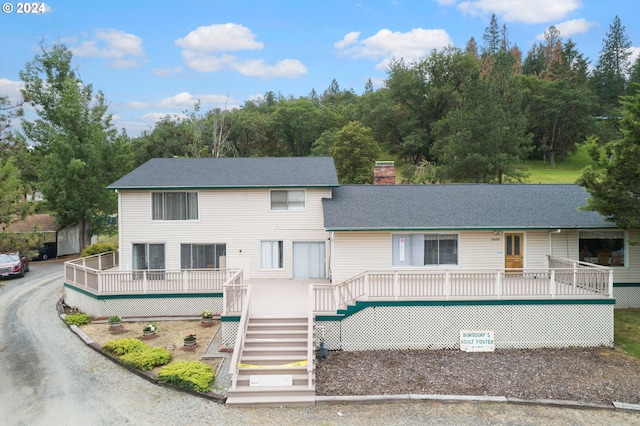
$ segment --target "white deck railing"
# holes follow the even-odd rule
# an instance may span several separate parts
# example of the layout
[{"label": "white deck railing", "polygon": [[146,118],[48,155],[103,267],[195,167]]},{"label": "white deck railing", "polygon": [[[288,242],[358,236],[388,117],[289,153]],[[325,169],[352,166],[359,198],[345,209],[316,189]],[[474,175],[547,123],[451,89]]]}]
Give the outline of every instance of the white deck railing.
[{"label": "white deck railing", "polygon": [[236,390],[238,377],[239,376],[241,356],[249,321],[249,307],[251,296],[251,286],[244,285],[236,287],[244,287],[243,296],[241,299],[245,301],[240,312],[240,319],[232,356],[229,368],[229,372],[231,383],[230,390]]},{"label": "white deck railing", "polygon": [[96,295],[104,295],[125,294],[129,295],[161,293],[203,293],[222,292],[225,284],[237,284],[242,283],[242,270],[222,269],[163,270],[121,270],[115,269],[118,265],[118,252],[110,252],[65,262],[65,282],[71,285]]},{"label": "white deck railing", "polygon": [[[548,256],[548,268],[536,270],[418,270],[412,269],[363,272],[339,284],[313,284],[313,310],[316,315],[334,314],[359,300],[461,300],[547,298],[590,298],[613,297],[613,272],[611,268],[573,260]],[[65,262],[65,282],[97,295],[115,294],[193,293],[224,292],[224,315],[238,315],[245,309],[247,288],[243,283],[242,270],[221,269],[144,271],[117,271],[118,261],[117,251]]]},{"label": "white deck railing", "polygon": [[549,257],[550,269],[536,270],[465,270],[417,271],[413,270],[367,271],[335,285],[329,284],[314,284],[314,310],[316,314],[333,314],[358,301],[393,300],[471,300],[494,299],[556,298],[592,298],[613,297],[613,273],[611,269],[597,265],[553,257]]}]

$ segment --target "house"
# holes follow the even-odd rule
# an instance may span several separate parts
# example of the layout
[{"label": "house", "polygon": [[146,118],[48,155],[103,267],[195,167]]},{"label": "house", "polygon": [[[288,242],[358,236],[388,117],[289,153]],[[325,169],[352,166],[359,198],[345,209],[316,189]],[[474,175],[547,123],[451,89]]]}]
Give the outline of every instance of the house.
[{"label": "house", "polygon": [[[312,364],[313,345],[322,339],[329,349],[357,350],[380,349],[459,349],[462,330],[493,330],[496,348],[520,348],[613,345],[613,307],[640,306],[640,248],[627,243],[639,234],[618,230],[597,213],[582,209],[589,194],[576,185],[395,185],[395,169],[389,161],[376,165],[376,185],[339,185],[332,158],[285,158],[152,159],[108,187],[118,192],[119,252],[65,263],[65,302],[95,316],[197,315],[206,308],[221,313],[223,346],[234,347],[234,367],[248,350],[243,341],[252,328],[265,327],[250,317],[251,287],[284,286],[294,281],[311,289],[288,304],[305,307],[299,338],[308,346],[300,352]],[[312,387],[312,367],[307,367],[308,387]],[[234,385],[242,374],[232,370]],[[285,327],[283,322],[267,327]]]}]

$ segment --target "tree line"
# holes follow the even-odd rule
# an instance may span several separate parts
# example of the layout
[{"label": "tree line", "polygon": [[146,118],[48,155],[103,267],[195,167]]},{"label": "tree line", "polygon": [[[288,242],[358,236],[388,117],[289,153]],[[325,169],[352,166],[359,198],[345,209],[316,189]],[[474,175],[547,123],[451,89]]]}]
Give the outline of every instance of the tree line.
[{"label": "tree line", "polygon": [[199,102],[181,116],[166,116],[136,138],[114,127],[103,94],[82,80],[72,65],[72,53],[62,44],[41,47],[41,52],[21,72],[23,102],[33,105],[38,117],[34,120],[21,119],[21,129],[7,127],[21,115],[20,105],[11,105],[6,97],[0,96],[0,182],[1,187],[0,219],[5,225],[28,213],[20,199],[37,190],[43,194],[47,205],[62,225],[81,223],[81,230],[106,231],[110,223],[108,217],[117,211],[115,194],[104,188],[146,160],[158,157],[209,157],[333,156],[341,183],[372,183],[372,163],[383,155],[398,158],[404,183],[435,183],[456,182],[507,183],[523,181],[527,172],[520,166],[525,159],[539,159],[552,164],[562,161],[580,145],[587,142],[600,167],[586,175],[582,183],[595,185],[617,149],[615,143],[629,136],[627,115],[640,87],[640,58],[631,65],[631,43],[618,16],[610,25],[597,60],[593,67],[571,39],[565,40],[555,27],[548,28],[541,42],[533,44],[526,54],[510,41],[508,28],[493,16],[479,43],[472,37],[464,48],[448,47],[413,61],[396,58],[389,65],[383,87],[375,89],[370,79],[361,94],[340,88],[336,78],[321,94],[312,88],[307,96],[293,97],[270,92],[235,109],[219,108],[203,111]]}]

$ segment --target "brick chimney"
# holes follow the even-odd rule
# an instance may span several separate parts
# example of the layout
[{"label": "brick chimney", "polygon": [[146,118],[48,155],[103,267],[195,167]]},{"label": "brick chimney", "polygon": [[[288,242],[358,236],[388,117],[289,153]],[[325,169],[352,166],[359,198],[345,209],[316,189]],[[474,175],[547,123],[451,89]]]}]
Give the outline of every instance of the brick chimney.
[{"label": "brick chimney", "polygon": [[396,169],[393,161],[376,161],[374,169],[374,185],[392,185],[396,183]]}]

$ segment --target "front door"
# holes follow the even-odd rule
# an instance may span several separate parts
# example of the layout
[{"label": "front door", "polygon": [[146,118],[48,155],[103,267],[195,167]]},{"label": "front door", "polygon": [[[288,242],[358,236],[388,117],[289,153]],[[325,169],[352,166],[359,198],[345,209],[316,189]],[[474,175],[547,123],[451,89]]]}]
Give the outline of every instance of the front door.
[{"label": "front door", "polygon": [[326,255],[325,242],[293,242],[293,278],[325,278],[326,274],[325,259]]},{"label": "front door", "polygon": [[505,269],[523,269],[524,262],[523,261],[523,233],[504,233],[505,243]]}]

